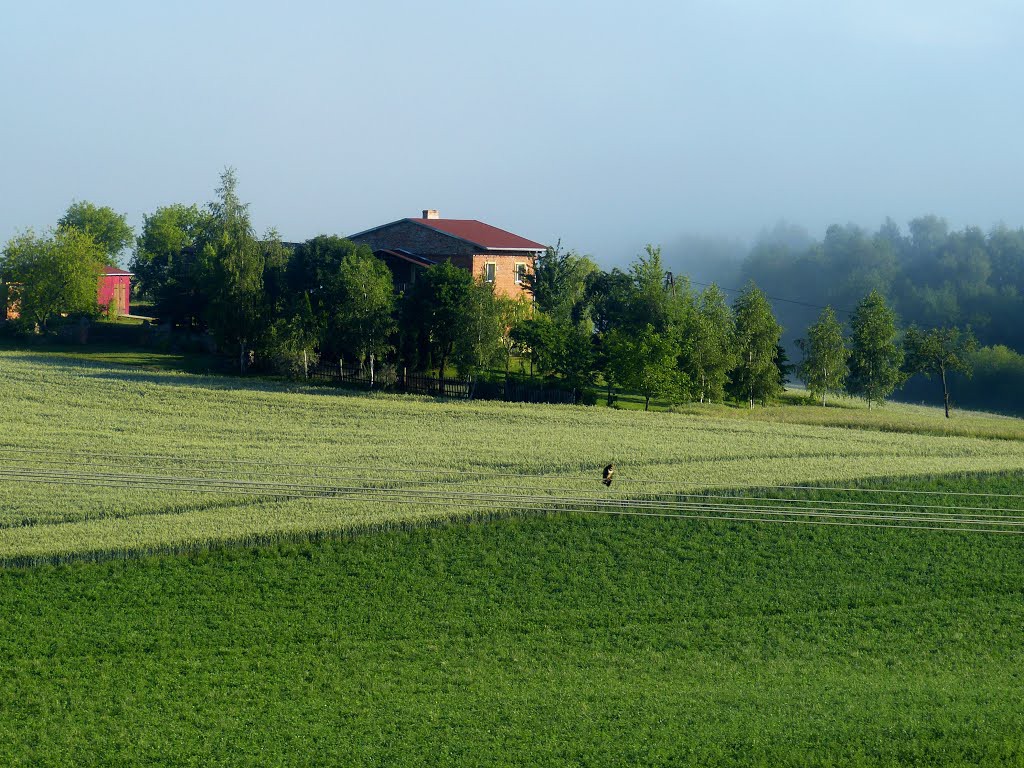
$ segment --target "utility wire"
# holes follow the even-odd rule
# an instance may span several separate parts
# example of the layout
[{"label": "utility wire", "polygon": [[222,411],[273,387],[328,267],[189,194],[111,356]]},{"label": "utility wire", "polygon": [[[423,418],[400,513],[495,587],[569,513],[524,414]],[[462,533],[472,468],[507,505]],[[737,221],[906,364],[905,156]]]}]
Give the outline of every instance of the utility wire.
[{"label": "utility wire", "polygon": [[[773,301],[787,303],[815,309],[823,309],[828,308],[825,306],[796,300],[773,296],[765,294],[766,298]],[[689,280],[693,284],[708,287],[713,284],[721,290],[726,292],[739,294],[743,292],[742,289],[727,288],[715,283],[706,283],[694,280]],[[850,315],[854,314],[854,310],[839,308],[829,305],[835,311],[841,313]]]},{"label": "utility wire", "polygon": [[1024,518],[1001,515],[994,518],[980,515],[964,516],[950,507],[951,512],[919,512],[915,514],[890,510],[847,508],[817,508],[720,503],[667,501],[654,499],[600,499],[545,495],[520,495],[491,493],[355,487],[322,487],[294,484],[285,485],[253,481],[231,481],[158,476],[138,476],[108,473],[96,475],[85,475],[54,470],[48,471],[6,472],[2,475],[10,479],[59,485],[113,487],[132,485],[141,489],[150,489],[288,498],[319,498],[342,497],[358,501],[400,503],[431,507],[498,505],[521,511],[599,511],[619,513],[648,510],[661,515],[692,516],[697,512],[714,513],[718,519],[725,513],[735,516],[727,519],[748,519],[752,516],[820,520],[868,521],[875,525],[918,524],[941,524],[959,530],[968,525],[987,526],[976,530],[998,530],[1002,532],[1024,526]]},{"label": "utility wire", "polygon": [[[127,461],[166,461],[182,463],[224,464],[234,466],[251,466],[259,468],[251,473],[265,475],[266,467],[282,467],[312,469],[419,474],[477,476],[481,477],[540,478],[547,480],[597,479],[597,472],[536,473],[454,469],[441,467],[433,468],[417,468],[390,466],[375,464],[371,466],[335,464],[312,466],[308,463],[286,462],[272,462],[248,459],[224,459],[208,458],[196,459],[154,454],[115,454],[111,456]],[[1024,499],[1024,494],[954,491],[934,491],[892,488],[839,487],[833,486],[745,484],[746,486],[774,490],[821,491],[855,493],[882,493],[892,495],[916,495]],[[743,487],[745,483],[737,482],[726,483],[702,480],[650,480],[634,479],[617,476],[615,482],[633,485],[735,488]],[[0,445],[0,451],[25,453],[48,456],[83,456],[91,460],[93,455],[85,451],[70,450],[61,452],[53,449],[32,449]]]}]

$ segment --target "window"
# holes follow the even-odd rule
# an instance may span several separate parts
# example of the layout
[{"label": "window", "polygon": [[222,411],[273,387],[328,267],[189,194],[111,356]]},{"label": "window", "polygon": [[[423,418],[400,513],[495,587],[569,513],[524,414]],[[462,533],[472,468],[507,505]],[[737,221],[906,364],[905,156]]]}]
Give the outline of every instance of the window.
[{"label": "window", "polygon": [[520,262],[515,264],[515,275],[514,280],[516,285],[521,285],[526,283],[527,269],[527,264]]},{"label": "window", "polygon": [[484,274],[484,278],[486,283],[491,283],[495,282],[496,268],[496,262],[487,262],[485,265]]}]

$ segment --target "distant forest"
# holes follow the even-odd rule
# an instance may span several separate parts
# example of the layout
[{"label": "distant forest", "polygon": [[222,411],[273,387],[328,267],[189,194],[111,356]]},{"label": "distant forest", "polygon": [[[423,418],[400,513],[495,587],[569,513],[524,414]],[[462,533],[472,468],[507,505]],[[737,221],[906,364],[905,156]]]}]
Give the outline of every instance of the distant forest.
[{"label": "distant forest", "polygon": [[[840,314],[853,308],[862,297],[873,289],[881,292],[897,312],[901,325],[944,326],[971,326],[981,345],[1004,345],[1017,350],[1024,350],[1024,229],[997,228],[988,233],[975,226],[952,232],[944,220],[933,215],[911,220],[906,234],[890,219],[873,234],[855,226],[830,225],[823,240],[802,246],[765,240],[755,246],[740,267],[740,281],[754,280],[768,295],[819,305],[831,304]],[[798,337],[807,323],[808,308],[785,302],[775,302],[776,314],[790,338]]]},{"label": "distant forest", "polygon": [[[931,215],[912,220],[905,232],[889,218],[874,233],[853,225],[830,225],[821,241],[810,240],[801,229],[782,225],[762,236],[729,277],[719,266],[713,277],[739,287],[752,280],[771,298],[775,314],[784,329],[783,342],[796,361],[801,357],[795,345],[824,305],[832,305],[841,319],[847,318],[860,299],[872,290],[879,290],[896,311],[900,327],[971,327],[983,349],[976,355],[974,379],[957,376],[953,390],[961,406],[1024,411],[1019,387],[1024,381],[1024,359],[1018,353],[1024,350],[1024,230],[999,226],[988,232],[974,226],[952,232],[944,219]],[[905,386],[901,396],[909,400],[933,399],[935,385],[916,376]],[[692,257],[688,261],[695,274],[701,273]]]}]

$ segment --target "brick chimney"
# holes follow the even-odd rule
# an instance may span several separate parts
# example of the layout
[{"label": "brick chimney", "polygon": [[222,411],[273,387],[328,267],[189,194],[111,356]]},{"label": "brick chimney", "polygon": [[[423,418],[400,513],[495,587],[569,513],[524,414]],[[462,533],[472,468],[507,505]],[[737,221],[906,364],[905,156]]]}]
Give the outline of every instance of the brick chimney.
[{"label": "brick chimney", "polygon": [[422,219],[439,219],[441,218],[438,210],[430,209],[424,209],[422,212]]}]

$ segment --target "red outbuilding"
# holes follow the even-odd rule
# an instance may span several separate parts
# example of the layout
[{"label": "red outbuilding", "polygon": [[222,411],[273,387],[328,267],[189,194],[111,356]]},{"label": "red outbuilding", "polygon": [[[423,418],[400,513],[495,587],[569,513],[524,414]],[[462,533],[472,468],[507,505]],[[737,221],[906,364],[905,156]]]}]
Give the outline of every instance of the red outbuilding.
[{"label": "red outbuilding", "polygon": [[118,268],[108,267],[101,273],[98,290],[98,305],[116,315],[130,315],[130,281],[133,273]]}]

